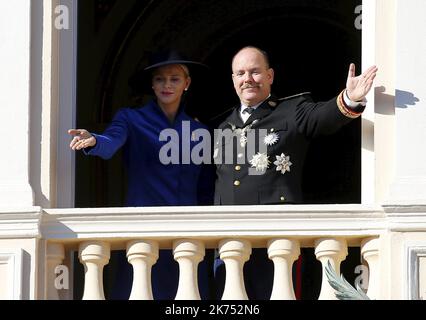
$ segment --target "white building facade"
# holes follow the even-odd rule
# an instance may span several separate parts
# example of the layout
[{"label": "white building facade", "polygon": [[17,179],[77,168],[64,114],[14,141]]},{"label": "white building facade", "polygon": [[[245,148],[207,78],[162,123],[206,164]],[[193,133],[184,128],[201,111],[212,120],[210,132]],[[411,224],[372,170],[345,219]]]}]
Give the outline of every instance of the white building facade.
[{"label": "white building facade", "polygon": [[[423,158],[426,154],[422,141],[426,141],[426,35],[426,2],[422,0],[364,0],[362,10],[362,66],[367,67],[374,64],[380,69],[373,89],[368,97],[369,104],[362,118],[362,139],[361,204],[284,206],[224,207],[114,208],[74,209],[75,171],[74,154],[68,147],[69,139],[64,133],[76,124],[76,41],[77,1],[41,0],[0,0],[0,109],[2,148],[0,165],[0,299],[72,299],[73,250],[86,269],[83,299],[103,299],[102,270],[109,260],[111,249],[126,249],[128,258],[134,269],[134,280],[131,299],[151,299],[150,271],[157,258],[159,248],[172,248],[180,269],[180,281],[176,299],[199,299],[195,267],[203,257],[205,248],[218,248],[228,272],[223,299],[247,299],[241,271],[253,247],[266,247],[275,267],[275,275],[272,299],[294,299],[291,268],[302,247],[312,247],[324,267],[329,260],[337,271],[346,256],[348,246],[358,246],[369,272],[368,297],[375,299],[423,299],[426,294],[426,163]],[[323,278],[320,299],[335,299],[333,290]],[[167,230],[162,226],[165,219],[169,221]]]}]

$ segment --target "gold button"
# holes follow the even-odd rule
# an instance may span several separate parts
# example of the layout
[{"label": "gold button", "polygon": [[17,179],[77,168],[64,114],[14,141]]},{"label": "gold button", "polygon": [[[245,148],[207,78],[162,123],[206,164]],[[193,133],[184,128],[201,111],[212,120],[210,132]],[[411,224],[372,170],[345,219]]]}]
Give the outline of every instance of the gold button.
[{"label": "gold button", "polygon": [[241,166],[237,165],[235,168],[236,171],[240,171],[241,170]]},{"label": "gold button", "polygon": [[285,197],[283,196],[281,196],[280,200],[283,201],[285,201]]},{"label": "gold button", "polygon": [[234,180],[234,186],[239,186],[241,184],[240,181],[236,180],[235,182]]},{"label": "gold button", "polygon": [[274,128],[273,128],[269,130],[272,132],[274,132]]}]

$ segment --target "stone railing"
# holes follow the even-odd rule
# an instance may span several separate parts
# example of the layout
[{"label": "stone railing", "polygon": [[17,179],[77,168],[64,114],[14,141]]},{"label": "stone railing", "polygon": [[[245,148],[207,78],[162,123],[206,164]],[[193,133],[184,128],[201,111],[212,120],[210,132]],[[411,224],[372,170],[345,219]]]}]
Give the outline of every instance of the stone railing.
[{"label": "stone railing", "polygon": [[[217,248],[226,268],[226,279],[222,300],[243,300],[248,298],[244,285],[243,270],[244,263],[249,260],[252,248],[267,248],[268,254],[274,265],[274,278],[271,299],[295,299],[292,280],[292,264],[299,257],[301,247],[315,248],[316,258],[322,263],[323,273],[328,260],[338,274],[342,260],[346,258],[348,246],[360,247],[362,257],[368,262],[370,278],[367,295],[371,298],[380,298],[380,238],[386,230],[385,214],[382,208],[353,205],[328,205],[314,206],[303,205],[297,206],[162,207],[150,208],[64,209],[51,209],[43,212],[40,224],[45,261],[45,299],[70,299],[61,295],[55,284],[58,266],[67,265],[67,252],[78,249],[78,256],[85,269],[83,299],[104,299],[103,280],[103,267],[109,263],[111,249],[126,249],[128,262],[133,266],[133,284],[130,299],[152,299],[151,278],[151,269],[158,259],[159,248],[173,249],[174,259],[179,263],[179,283],[175,299],[200,299],[197,280],[197,266],[203,259],[206,248]],[[323,275],[319,299],[335,299],[334,290]]]}]

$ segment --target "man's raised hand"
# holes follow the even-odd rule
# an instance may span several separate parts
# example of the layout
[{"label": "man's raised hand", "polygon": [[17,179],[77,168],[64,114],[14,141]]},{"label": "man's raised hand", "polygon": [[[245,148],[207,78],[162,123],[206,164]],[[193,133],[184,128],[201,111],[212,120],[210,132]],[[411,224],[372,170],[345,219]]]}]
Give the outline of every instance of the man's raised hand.
[{"label": "man's raised hand", "polygon": [[376,76],[378,69],[376,66],[371,66],[359,76],[355,76],[355,64],[351,63],[349,69],[347,81],[346,86],[347,93],[350,100],[355,102],[364,100],[365,97],[371,89],[374,79]]}]

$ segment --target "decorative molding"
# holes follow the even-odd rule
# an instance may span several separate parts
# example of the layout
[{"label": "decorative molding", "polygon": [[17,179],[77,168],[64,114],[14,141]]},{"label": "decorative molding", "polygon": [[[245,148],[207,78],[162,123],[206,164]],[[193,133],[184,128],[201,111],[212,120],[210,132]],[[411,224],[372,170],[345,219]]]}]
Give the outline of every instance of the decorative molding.
[{"label": "decorative molding", "polygon": [[412,300],[417,300],[421,299],[420,286],[421,285],[419,277],[420,275],[420,266],[419,259],[422,258],[426,259],[426,242],[408,242],[405,246],[405,254],[406,268],[405,272],[407,280],[407,285],[406,289],[407,299]]},{"label": "decorative molding", "polygon": [[419,231],[423,232],[426,231],[426,206],[423,202],[423,204],[410,203],[412,204],[385,205],[384,204],[383,209],[386,214],[388,225],[389,231],[396,232],[415,232]]},{"label": "decorative molding", "polygon": [[16,208],[0,208],[0,239],[28,238],[40,238],[41,236],[40,228],[41,212],[41,207],[33,207],[29,208],[22,208],[24,209]]},{"label": "decorative molding", "polygon": [[407,213],[426,213],[426,200],[423,200],[418,202],[410,201],[398,201],[397,203],[389,204],[383,204],[382,207],[384,211],[388,215],[396,214],[400,213],[404,213],[404,217],[406,212]]},{"label": "decorative molding", "polygon": [[250,206],[157,207],[121,208],[50,209],[43,209],[39,207],[21,208],[0,208],[0,239],[26,238],[63,239],[84,239],[114,237],[128,238],[151,237],[178,238],[182,237],[215,236],[257,236],[265,238],[285,235],[294,237],[319,236],[329,235],[334,236],[365,237],[371,235],[379,235],[385,232],[426,232],[426,205],[375,206],[357,205],[296,205]]},{"label": "decorative molding", "polygon": [[308,205],[292,206],[279,205],[275,206],[222,206],[200,207],[173,207],[129,208],[63,209],[65,210],[45,209],[42,216],[41,231],[44,239],[76,239],[115,238],[119,237],[126,238],[153,238],[164,237],[168,238],[199,237],[259,236],[264,238],[280,236],[322,236],[326,235],[363,237],[382,233],[386,229],[385,216],[381,208],[358,205]]},{"label": "decorative molding", "polygon": [[[7,289],[7,296],[1,298],[9,300],[22,300],[22,287],[23,265],[23,253],[22,249],[18,249],[10,250],[1,249],[0,254],[0,265],[7,265],[7,281],[6,285]],[[6,284],[2,283],[2,287]]]},{"label": "decorative molding", "polygon": [[78,1],[68,0],[61,0],[61,4],[65,5],[69,8],[70,20],[70,29],[65,31],[60,31],[56,30],[57,44],[51,44],[59,46],[53,53],[56,60],[59,70],[55,70],[51,80],[59,86],[50,90],[57,91],[59,103],[57,113],[53,112],[53,117],[57,117],[57,132],[60,132],[57,138],[57,151],[56,170],[55,174],[57,179],[56,202],[58,208],[74,207],[75,193],[75,178],[76,174],[75,167],[75,154],[69,147],[70,139],[66,133],[69,128],[75,128],[76,120],[76,112],[77,108],[76,104],[77,76],[77,21]]}]

